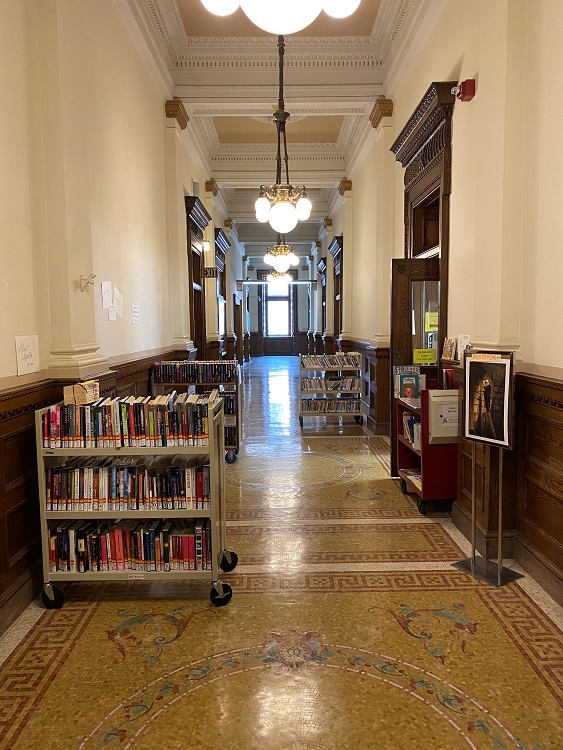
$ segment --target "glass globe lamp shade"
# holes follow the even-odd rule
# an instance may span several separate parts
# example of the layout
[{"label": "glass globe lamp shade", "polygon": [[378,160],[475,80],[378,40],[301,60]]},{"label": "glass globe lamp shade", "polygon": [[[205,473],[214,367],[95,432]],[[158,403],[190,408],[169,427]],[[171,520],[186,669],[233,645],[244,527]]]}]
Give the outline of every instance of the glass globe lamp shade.
[{"label": "glass globe lamp shade", "polygon": [[287,256],[290,262],[291,266],[296,267],[299,263],[299,258],[292,252]]},{"label": "glass globe lamp shade", "polygon": [[266,263],[269,265],[273,265],[274,257],[268,252],[264,257],[263,259],[265,263]]},{"label": "glass globe lamp shade", "polygon": [[239,0],[202,0],[202,3],[207,10],[212,13],[219,16],[226,16],[232,14],[239,6]]},{"label": "glass globe lamp shade", "polygon": [[264,223],[268,222],[269,216],[269,209],[268,211],[261,213],[263,212],[257,212],[256,214],[256,218],[260,223]]},{"label": "glass globe lamp shade", "polygon": [[290,232],[297,226],[298,220],[297,212],[295,208],[288,200],[284,201],[279,201],[272,206],[269,213],[268,219],[271,226],[275,231],[281,234],[285,234]]},{"label": "glass globe lamp shade", "polygon": [[329,15],[334,18],[343,18],[350,15],[356,11],[360,4],[361,0],[323,0],[323,10]]},{"label": "glass globe lamp shade", "polygon": [[276,271],[280,273],[284,273],[288,271],[291,264],[289,257],[289,255],[284,255],[282,256],[275,256],[273,260],[273,266]]},{"label": "glass globe lamp shade", "polygon": [[296,206],[297,216],[300,221],[305,221],[309,218],[312,208],[312,204],[306,195],[302,195],[297,202]]},{"label": "glass globe lamp shade", "polygon": [[270,209],[270,201],[263,194],[255,201],[255,208],[256,214],[265,214],[267,215]]},{"label": "glass globe lamp shade", "polygon": [[242,9],[249,19],[258,27],[272,34],[283,35],[295,33],[309,26],[318,16],[322,8],[322,0],[285,0],[279,3],[268,0],[240,0]]}]

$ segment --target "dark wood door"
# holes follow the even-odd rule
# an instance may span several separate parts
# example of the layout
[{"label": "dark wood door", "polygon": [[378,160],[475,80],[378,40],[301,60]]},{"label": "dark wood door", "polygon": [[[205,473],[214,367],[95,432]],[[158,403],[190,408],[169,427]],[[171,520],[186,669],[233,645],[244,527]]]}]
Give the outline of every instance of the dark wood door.
[{"label": "dark wood door", "polygon": [[[421,299],[420,289],[427,283],[440,282],[440,260],[438,256],[418,259],[393,259],[392,264],[391,318],[391,346],[390,359],[391,367],[413,365],[413,343],[420,341],[420,332],[417,326],[421,311],[417,309]],[[395,405],[393,383],[391,382],[391,471],[393,476],[397,476],[397,451],[396,447],[397,433],[397,413]],[[421,372],[427,376],[427,387],[436,386],[438,381],[438,369],[437,365],[421,366]],[[435,343],[437,351],[443,338],[444,332],[437,329]],[[435,362],[439,362],[438,350]],[[436,295],[439,301],[439,288]],[[393,371],[391,368],[390,379]]]},{"label": "dark wood door", "polygon": [[233,295],[234,315],[234,332],[236,337],[235,350],[235,356],[239,363],[243,363],[243,306],[241,302],[237,297],[237,295]]}]

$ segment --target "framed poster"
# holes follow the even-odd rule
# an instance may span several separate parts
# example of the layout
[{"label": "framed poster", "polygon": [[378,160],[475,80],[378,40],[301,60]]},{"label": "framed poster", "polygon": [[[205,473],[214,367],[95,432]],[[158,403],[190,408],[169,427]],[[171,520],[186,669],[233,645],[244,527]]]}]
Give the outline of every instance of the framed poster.
[{"label": "framed poster", "polygon": [[513,435],[512,419],[513,399],[514,352],[506,352],[478,351],[471,349],[464,351],[465,392],[464,405],[464,438],[512,449]]}]

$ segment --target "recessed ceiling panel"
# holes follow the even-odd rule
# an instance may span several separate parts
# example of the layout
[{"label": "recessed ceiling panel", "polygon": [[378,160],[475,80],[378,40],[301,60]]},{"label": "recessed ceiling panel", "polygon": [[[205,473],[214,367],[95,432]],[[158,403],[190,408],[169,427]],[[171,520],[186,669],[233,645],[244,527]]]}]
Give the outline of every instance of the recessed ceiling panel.
[{"label": "recessed ceiling panel", "polygon": [[[225,117],[214,117],[213,120],[220,143],[226,144],[233,143],[256,143],[263,144],[270,143],[275,144],[277,140],[276,128],[274,122],[263,122],[254,118],[245,116],[237,117],[223,116]],[[286,127],[286,136],[288,144],[295,143],[336,143],[344,120],[344,116],[307,116],[295,122],[289,120]]]},{"label": "recessed ceiling panel", "polygon": [[[231,15],[226,17],[215,16],[207,11],[199,0],[176,0],[185,29],[188,36],[245,37],[272,36],[255,26],[240,9]],[[369,36],[372,31],[381,0],[361,0],[361,4],[355,13],[347,19],[334,19],[322,12],[315,22],[299,33],[291,36]]]}]

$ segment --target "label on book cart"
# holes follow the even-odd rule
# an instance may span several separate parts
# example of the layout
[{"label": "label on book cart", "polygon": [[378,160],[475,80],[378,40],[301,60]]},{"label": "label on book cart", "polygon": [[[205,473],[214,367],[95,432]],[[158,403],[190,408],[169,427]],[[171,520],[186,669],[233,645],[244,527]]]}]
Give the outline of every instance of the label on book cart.
[{"label": "label on book cart", "polygon": [[139,573],[137,574],[130,574],[128,575],[128,579],[138,579],[143,580],[145,579],[145,575],[143,573]]}]

